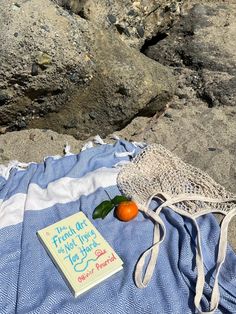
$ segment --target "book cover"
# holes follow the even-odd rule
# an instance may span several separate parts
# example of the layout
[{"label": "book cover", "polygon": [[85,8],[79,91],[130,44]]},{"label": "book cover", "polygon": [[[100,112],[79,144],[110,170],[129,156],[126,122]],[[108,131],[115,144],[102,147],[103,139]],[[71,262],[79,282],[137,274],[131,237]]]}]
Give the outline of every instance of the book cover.
[{"label": "book cover", "polygon": [[37,232],[38,237],[69,286],[75,297],[76,297],[117,272],[122,269],[123,262],[108,243],[89,220],[82,211],[77,213],[55,223]]}]

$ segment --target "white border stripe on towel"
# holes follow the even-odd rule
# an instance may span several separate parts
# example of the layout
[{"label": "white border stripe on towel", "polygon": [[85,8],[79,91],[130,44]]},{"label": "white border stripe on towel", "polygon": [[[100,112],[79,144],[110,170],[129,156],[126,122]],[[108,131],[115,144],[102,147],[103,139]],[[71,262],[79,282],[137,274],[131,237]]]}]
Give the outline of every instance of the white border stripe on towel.
[{"label": "white border stripe on towel", "polygon": [[80,178],[72,178],[64,177],[48,184],[47,188],[44,189],[34,183],[30,184],[27,193],[17,193],[5,201],[3,200],[0,201],[0,228],[16,224],[22,222],[25,209],[26,210],[41,210],[52,206],[58,203],[62,204],[77,200],[83,195],[88,195],[94,193],[97,189],[101,187],[105,188],[111,186],[116,185],[116,181],[119,170],[118,168],[107,168],[103,167],[91,172]]}]

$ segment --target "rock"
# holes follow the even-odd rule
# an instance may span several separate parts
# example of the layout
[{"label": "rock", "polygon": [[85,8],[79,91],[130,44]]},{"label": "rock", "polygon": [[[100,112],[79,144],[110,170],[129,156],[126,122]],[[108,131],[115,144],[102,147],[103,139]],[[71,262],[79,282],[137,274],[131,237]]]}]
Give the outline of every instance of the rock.
[{"label": "rock", "polygon": [[129,37],[130,37],[130,34],[128,28],[123,26],[119,24],[116,24],[115,26],[119,34],[124,34]]},{"label": "rock", "polygon": [[7,128],[5,127],[1,127],[0,130],[0,134],[5,134],[7,130]]},{"label": "rock", "polygon": [[189,83],[198,96],[208,103],[209,107],[224,105],[235,106],[236,102],[236,4],[209,3],[207,4],[194,4],[191,8],[172,28],[168,36],[154,45],[147,47],[144,53],[149,57],[165,65],[178,68],[179,74],[187,73],[185,69],[188,68],[188,77],[195,80]]},{"label": "rock", "polygon": [[38,64],[34,62],[32,65],[31,71],[31,75],[34,76],[38,75],[38,71],[39,73],[38,68]]},{"label": "rock", "polygon": [[12,10],[17,11],[19,10],[20,6],[20,4],[16,3],[15,2],[12,6]]},{"label": "rock", "polygon": [[117,19],[116,18],[114,15],[110,14],[109,13],[107,17],[110,22],[110,23],[115,24]]},{"label": "rock", "polygon": [[11,98],[12,97],[9,91],[5,90],[0,90],[0,106],[2,106],[6,104]]},{"label": "rock", "polygon": [[172,115],[168,112],[167,111],[164,115],[164,117],[171,119],[172,119]]},{"label": "rock", "polygon": [[[12,10],[13,0],[2,3],[0,15],[0,39],[2,44],[0,48],[0,86],[8,87],[12,95],[6,106],[0,106],[0,126],[7,127],[11,130],[17,130],[21,127],[34,128],[49,128],[61,133],[68,133],[78,138],[82,139],[97,133],[103,136],[123,127],[139,114],[152,115],[164,106],[165,102],[172,97],[175,87],[175,80],[170,69],[150,59],[124,43],[118,33],[110,29],[105,30],[95,23],[70,13],[50,0],[32,1],[22,1],[18,11]],[[43,30],[41,25],[47,25],[50,32]],[[130,30],[124,22],[124,33]],[[24,123],[20,123],[23,115],[25,119]],[[18,37],[12,35],[17,31]]]},{"label": "rock", "polygon": [[56,0],[55,2],[59,4],[61,6],[68,10],[70,11],[68,12],[74,13],[80,15],[82,11],[83,13],[84,6],[87,0]]},{"label": "rock", "polygon": [[50,64],[51,66],[52,61],[52,57],[46,53],[42,52],[39,52],[36,57],[35,60],[37,64],[43,68],[45,68],[49,66]]},{"label": "rock", "polygon": [[145,29],[141,26],[137,26],[136,30],[137,28],[137,32],[140,38],[143,38],[145,33],[144,30]]},{"label": "rock", "polygon": [[113,31],[118,30],[121,40],[128,44],[130,46],[140,50],[145,42],[145,40],[153,37],[160,32],[166,32],[181,15],[184,8],[188,5],[188,1],[184,0],[173,0],[170,2],[163,0],[155,1],[157,0],[147,0],[139,1],[125,0],[127,1],[117,0],[111,1],[88,0],[83,3],[83,17],[99,26],[100,28]]}]

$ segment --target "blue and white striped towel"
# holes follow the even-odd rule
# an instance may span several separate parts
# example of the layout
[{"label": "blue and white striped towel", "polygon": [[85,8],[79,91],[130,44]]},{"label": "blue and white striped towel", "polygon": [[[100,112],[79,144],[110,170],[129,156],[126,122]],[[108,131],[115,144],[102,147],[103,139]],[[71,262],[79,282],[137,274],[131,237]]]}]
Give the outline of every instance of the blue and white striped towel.
[{"label": "blue and white striped towel", "polygon": [[[106,314],[149,314],[156,313],[170,314],[195,313],[193,300],[196,278],[193,233],[191,222],[167,208],[162,211],[161,215],[167,230],[165,241],[161,246],[159,256],[154,275],[147,288],[139,289],[134,285],[133,274],[135,265],[140,255],[152,244],[153,224],[140,213],[137,218],[130,223],[120,222],[110,214],[103,220],[92,220],[92,211],[102,201],[120,193],[116,185],[116,178],[120,167],[113,167],[121,161],[129,161],[131,156],[119,153],[131,152],[138,153],[141,149],[128,142],[119,140],[113,145],[103,145],[85,150],[77,155],[71,155],[56,159],[49,157],[41,164],[31,163],[26,170],[12,169],[8,178],[0,177],[0,313],[35,314],[97,313]],[[124,261],[124,270],[103,282],[77,298],[74,298],[61,276],[37,238],[36,231],[81,210],[84,212]],[[209,285],[205,287],[203,305],[207,307],[212,285],[212,274],[215,263],[215,249],[219,233],[218,223],[211,214],[198,219],[202,234],[202,243],[207,281]],[[227,257],[219,279],[221,297],[219,309],[216,313],[236,313],[236,254],[228,247]]]}]

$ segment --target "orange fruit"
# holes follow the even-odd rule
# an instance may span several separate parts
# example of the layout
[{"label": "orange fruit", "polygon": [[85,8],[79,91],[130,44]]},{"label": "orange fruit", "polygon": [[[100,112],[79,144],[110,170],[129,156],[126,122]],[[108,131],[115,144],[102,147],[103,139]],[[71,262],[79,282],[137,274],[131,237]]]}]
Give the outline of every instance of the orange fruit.
[{"label": "orange fruit", "polygon": [[131,220],[137,216],[138,214],[138,208],[135,202],[131,201],[122,201],[116,208],[116,214],[117,218],[121,220],[126,222]]}]

